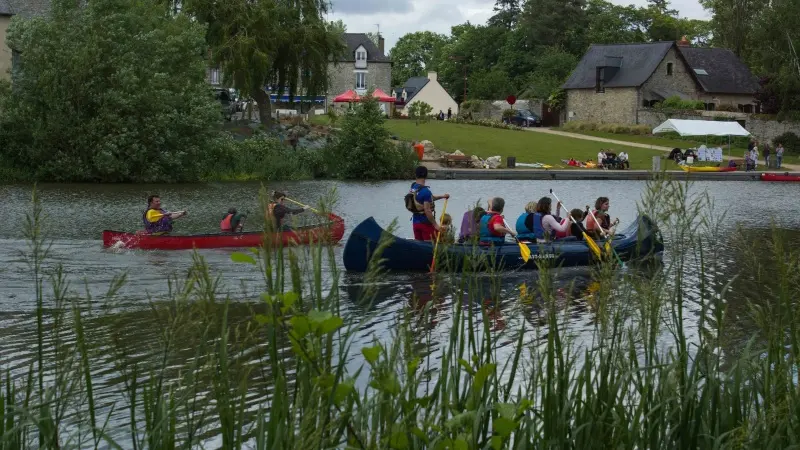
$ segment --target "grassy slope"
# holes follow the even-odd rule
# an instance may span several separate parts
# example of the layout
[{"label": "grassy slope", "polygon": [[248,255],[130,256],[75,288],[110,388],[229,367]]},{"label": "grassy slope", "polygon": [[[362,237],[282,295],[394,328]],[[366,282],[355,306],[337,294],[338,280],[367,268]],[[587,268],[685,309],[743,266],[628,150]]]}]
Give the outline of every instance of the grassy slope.
[{"label": "grassy slope", "polygon": [[404,140],[429,140],[439,149],[450,151],[459,150],[468,155],[474,154],[484,158],[498,155],[503,157],[503,166],[507,156],[516,156],[517,162],[528,163],[539,162],[554,165],[564,165],[560,160],[572,157],[585,161],[589,159],[595,160],[599,150],[603,148],[612,148],[618,152],[623,150],[629,154],[631,169],[649,169],[652,165],[652,156],[666,154],[662,151],[631,147],[615,146],[610,144],[526,131],[516,131],[469,125],[453,124],[435,121],[418,125],[412,120],[388,120],[387,126],[391,133]]}]

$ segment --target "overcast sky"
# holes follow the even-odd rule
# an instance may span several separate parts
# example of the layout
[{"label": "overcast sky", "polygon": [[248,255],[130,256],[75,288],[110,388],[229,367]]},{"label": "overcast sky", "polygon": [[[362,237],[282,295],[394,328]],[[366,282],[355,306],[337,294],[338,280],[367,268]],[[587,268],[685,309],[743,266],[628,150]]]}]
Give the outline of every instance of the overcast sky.
[{"label": "overcast sky", "polygon": [[[390,49],[398,39],[409,32],[422,31],[432,31],[444,34],[449,34],[451,26],[469,21],[474,24],[484,24],[493,12],[494,0],[332,0],[333,5],[329,20],[343,20],[347,27],[347,32],[362,32],[377,31],[379,23],[381,33],[386,40],[386,52]],[[708,19],[709,15],[700,5],[697,0],[672,0],[670,5],[684,17],[699,19]],[[611,0],[612,3],[642,5],[646,4],[648,0]]]}]

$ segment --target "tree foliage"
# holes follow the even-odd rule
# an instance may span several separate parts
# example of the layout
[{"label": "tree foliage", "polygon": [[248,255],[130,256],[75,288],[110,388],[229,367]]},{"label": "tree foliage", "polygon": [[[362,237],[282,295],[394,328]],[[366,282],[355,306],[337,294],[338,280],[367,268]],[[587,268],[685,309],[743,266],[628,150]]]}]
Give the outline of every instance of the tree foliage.
[{"label": "tree foliage", "polygon": [[424,123],[429,121],[431,117],[433,111],[433,107],[429,104],[425,102],[421,101],[415,101],[410,104],[409,109],[408,117],[418,123],[422,122]]},{"label": "tree foliage", "polygon": [[185,10],[202,23],[208,24],[207,40],[211,48],[212,61],[221,66],[225,81],[241,91],[243,95],[252,97],[258,104],[261,123],[267,125],[271,123],[271,102],[265,88],[278,93],[288,92],[290,96],[301,94],[314,95],[325,93],[328,83],[327,70],[329,61],[334,60],[345,50],[341,38],[342,28],[336,23],[327,22],[323,16],[328,12],[329,4],[326,0],[185,0]]},{"label": "tree foliage", "polygon": [[208,148],[216,139],[221,118],[220,105],[213,100],[205,78],[205,28],[183,15],[168,15],[165,5],[149,1],[93,0],[80,8],[72,0],[55,0],[50,19],[14,20],[8,32],[8,44],[21,52],[19,70],[15,71],[13,88],[0,105],[0,155],[7,164],[31,172],[35,178],[52,181],[139,182],[196,180],[200,175]]},{"label": "tree foliage", "polygon": [[447,41],[446,36],[428,31],[407,34],[400,38],[392,48],[389,56],[393,63],[392,74],[392,86],[399,86],[412,77],[425,75],[426,71],[437,71],[442,54],[442,50]]}]

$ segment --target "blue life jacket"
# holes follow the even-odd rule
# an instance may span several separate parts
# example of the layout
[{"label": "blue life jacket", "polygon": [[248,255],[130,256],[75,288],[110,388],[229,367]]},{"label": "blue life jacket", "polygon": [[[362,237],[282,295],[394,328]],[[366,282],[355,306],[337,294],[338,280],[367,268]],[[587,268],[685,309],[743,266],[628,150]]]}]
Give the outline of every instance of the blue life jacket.
[{"label": "blue life jacket", "polygon": [[143,221],[146,233],[150,233],[171,232],[173,228],[172,224],[172,220],[166,211],[162,209],[156,210],[164,215],[156,222],[151,222],[147,220],[147,216],[148,208],[143,215]]},{"label": "blue life jacket", "polygon": [[533,234],[537,240],[550,241],[555,240],[556,235],[555,231],[551,231],[550,235],[546,237],[546,233],[542,223],[543,218],[547,215],[538,212],[534,213],[533,224]]},{"label": "blue life jacket", "polygon": [[521,214],[517,220],[515,228],[518,234],[517,235],[518,239],[526,239],[531,240],[536,239],[536,234],[535,236],[534,230],[530,229],[526,226],[526,221],[527,217],[533,213],[526,213]]},{"label": "blue life jacket", "polygon": [[486,214],[481,218],[479,228],[479,239],[481,243],[492,243],[501,244],[505,242],[505,236],[498,236],[493,233],[489,228],[489,221],[498,214],[493,212]]}]

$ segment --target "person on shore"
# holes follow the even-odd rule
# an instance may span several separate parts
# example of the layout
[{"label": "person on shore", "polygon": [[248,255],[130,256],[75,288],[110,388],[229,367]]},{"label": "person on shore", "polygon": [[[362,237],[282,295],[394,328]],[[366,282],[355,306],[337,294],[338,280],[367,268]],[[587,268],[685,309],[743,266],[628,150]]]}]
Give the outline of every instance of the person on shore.
[{"label": "person on shore", "polygon": [[497,245],[501,245],[505,243],[505,235],[510,234],[516,237],[516,233],[505,226],[502,214],[505,202],[503,198],[496,197],[489,200],[489,209],[485,215],[481,218],[479,230],[480,244],[487,245],[493,244]]},{"label": "person on shore", "polygon": [[292,227],[284,223],[286,216],[300,214],[309,209],[305,207],[299,208],[294,208],[286,206],[284,202],[286,195],[280,191],[275,191],[273,195],[273,200],[268,206],[268,223],[271,222],[275,230],[283,232],[292,230]]},{"label": "person on shore", "polygon": [[594,238],[600,238],[606,235],[614,233],[616,224],[620,221],[617,218],[612,224],[608,211],[610,207],[610,201],[608,197],[599,197],[595,203],[595,209],[592,214],[589,215],[586,221],[586,229]]},{"label": "person on shore", "polygon": [[619,154],[618,158],[620,162],[621,165],[626,169],[630,169],[629,158],[628,154],[623,151]]},{"label": "person on shore", "polygon": [[768,142],[765,142],[763,146],[763,152],[765,164],[765,168],[769,170],[770,164],[770,162],[771,150],[769,146]]},{"label": "person on shore", "polygon": [[460,230],[458,242],[460,244],[473,240],[477,242],[479,238],[480,219],[486,214],[486,210],[478,205],[477,207],[464,213]]},{"label": "person on shore", "polygon": [[447,193],[439,196],[433,195],[429,187],[425,185],[428,173],[428,169],[424,166],[418,166],[415,170],[416,179],[411,185],[410,191],[406,195],[404,200],[406,207],[412,214],[412,225],[415,240],[426,241],[430,241],[435,239],[435,233],[440,232],[440,226],[436,223],[434,202],[441,199],[448,199],[451,197]]},{"label": "person on shore", "polygon": [[223,218],[220,223],[220,228],[221,232],[232,233],[230,232],[241,233],[243,230],[244,223],[243,219],[246,216],[237,212],[236,208],[230,208],[227,213]]},{"label": "person on shore", "polygon": [[776,153],[776,168],[779,169],[781,168],[783,158],[784,150],[782,143],[777,144]]},{"label": "person on shore", "polygon": [[603,167],[606,156],[605,152],[601,149],[598,153],[597,158],[597,165],[598,169]]},{"label": "person on shore", "polygon": [[156,195],[150,195],[147,199],[148,206],[142,217],[145,231],[150,234],[165,234],[171,232],[173,228],[173,221],[178,219],[187,215],[187,211],[167,212],[161,206],[160,196]]},{"label": "person on shore", "polygon": [[753,147],[751,151],[751,161],[753,165],[754,170],[757,169],[758,160],[759,156],[758,143],[756,140]]}]

